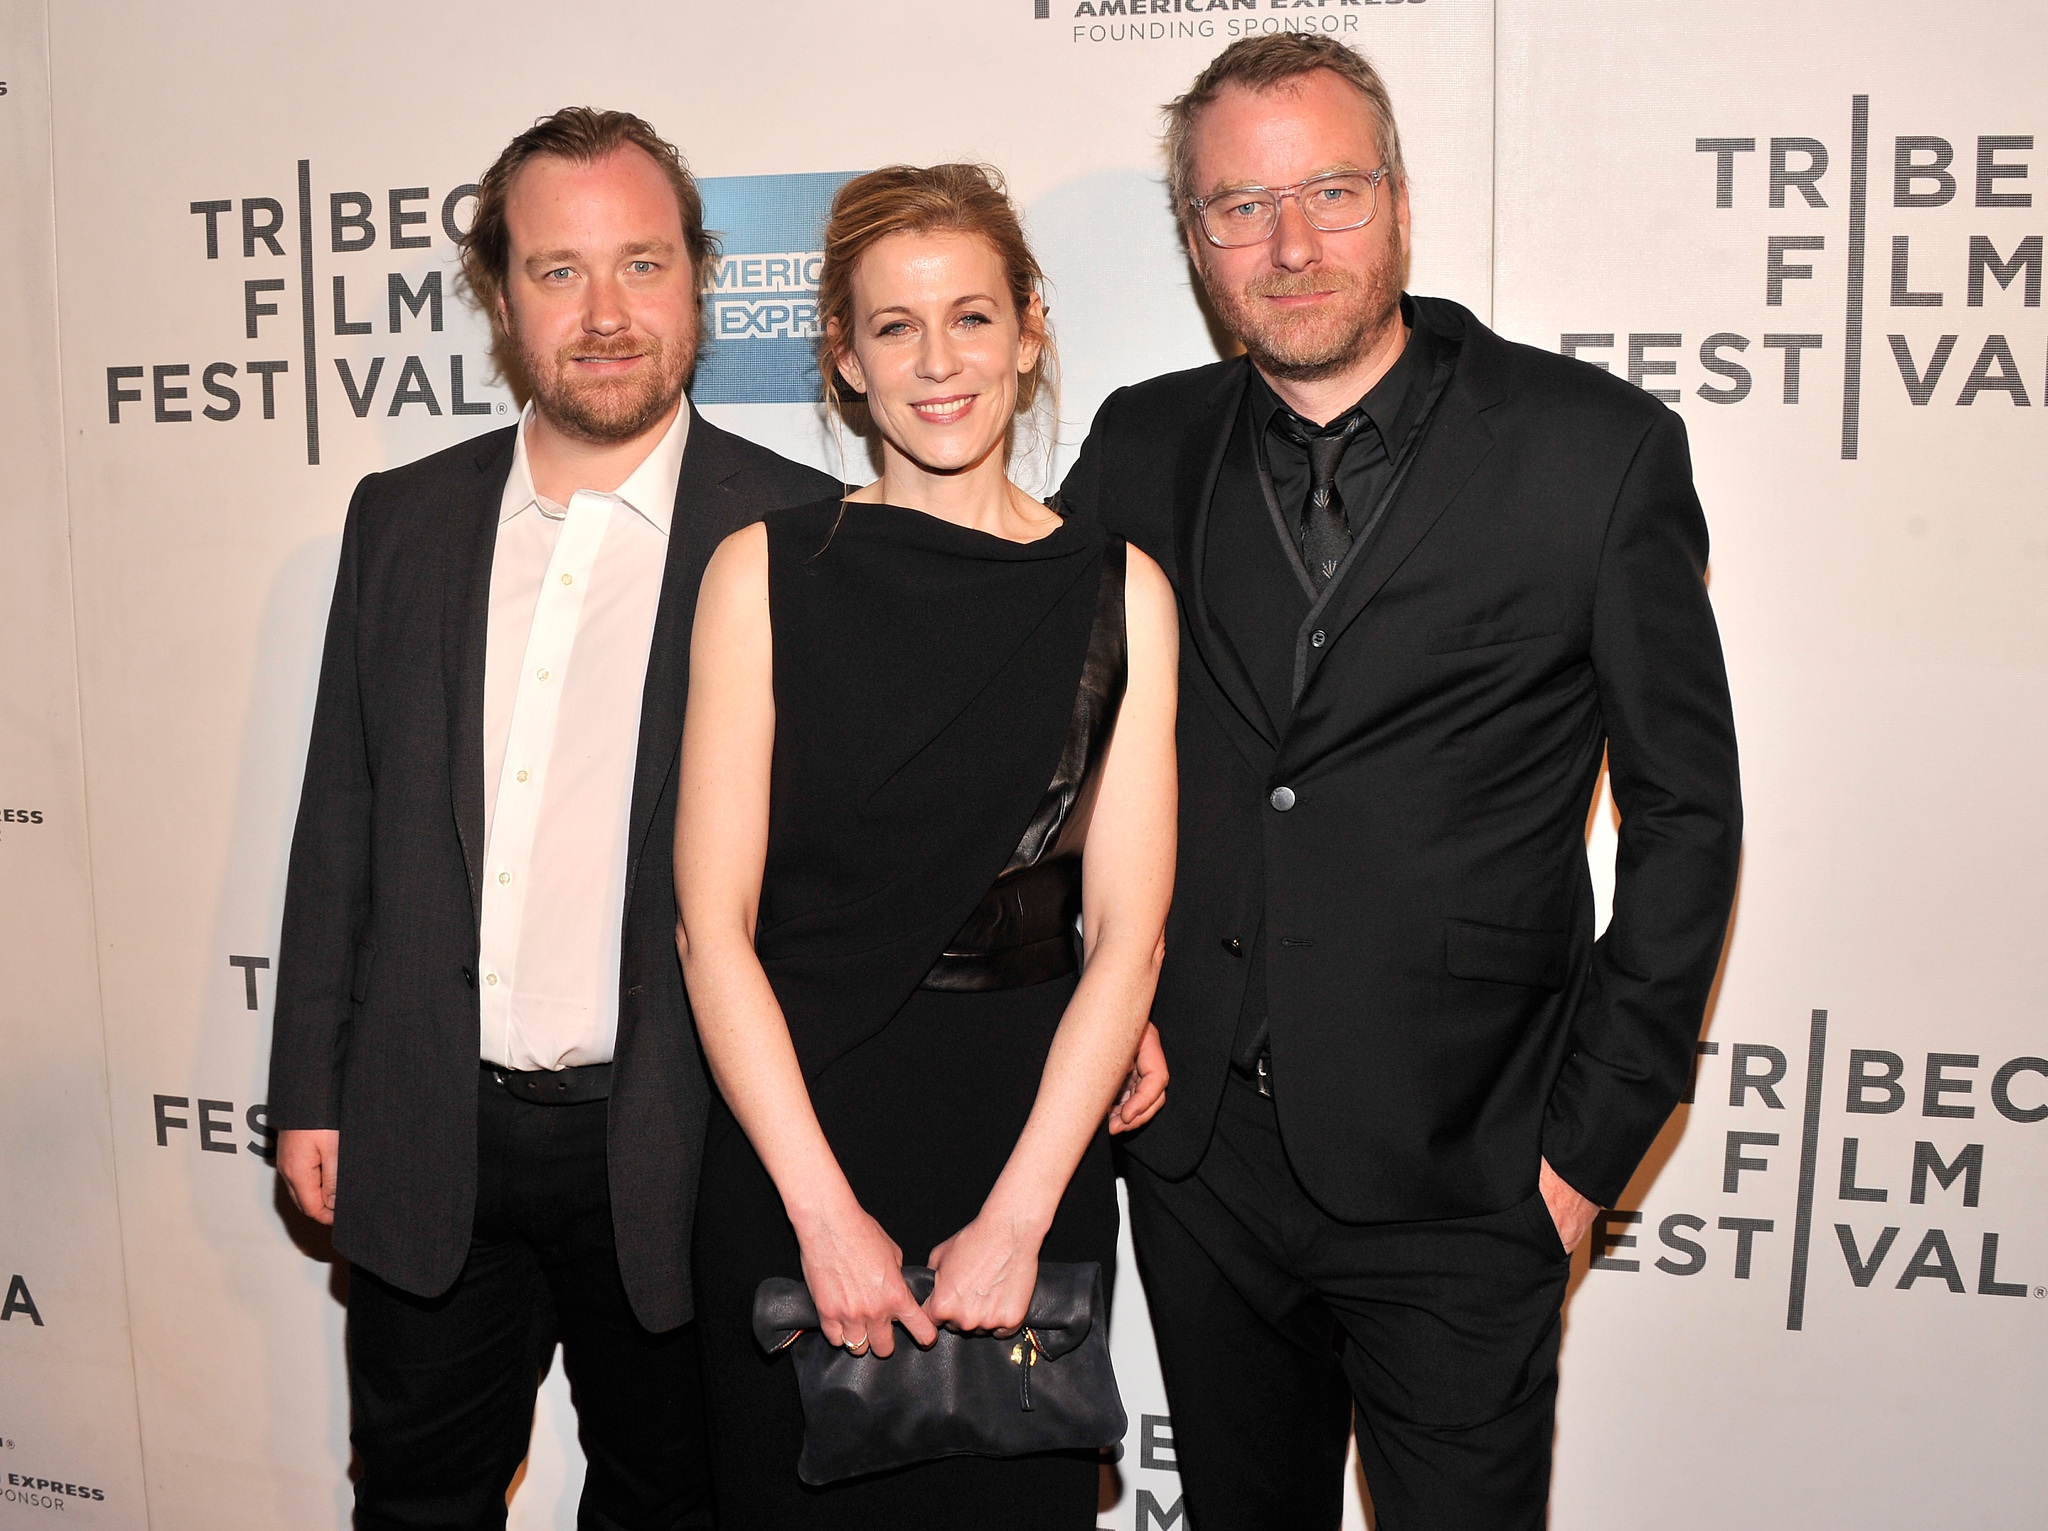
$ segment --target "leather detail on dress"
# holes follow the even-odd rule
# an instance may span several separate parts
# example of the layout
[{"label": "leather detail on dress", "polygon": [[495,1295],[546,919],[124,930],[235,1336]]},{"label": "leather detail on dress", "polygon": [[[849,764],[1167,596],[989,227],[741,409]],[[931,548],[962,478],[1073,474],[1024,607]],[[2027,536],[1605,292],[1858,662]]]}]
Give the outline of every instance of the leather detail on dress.
[{"label": "leather detail on dress", "polygon": [[1076,922],[1081,910],[1081,856],[1108,746],[1126,687],[1128,654],[1125,612],[1126,545],[1112,537],[1105,547],[1097,607],[1064,748],[1053,777],[1006,867],[921,983],[922,988],[955,991],[982,991],[1024,987],[1077,972],[1080,964]]},{"label": "leather detail on dress", "polygon": [[990,890],[923,980],[921,988],[960,991],[980,991],[1021,987],[1061,977],[1078,969],[1073,926],[1081,905],[1081,862],[1077,855],[1039,862],[1004,874]]}]

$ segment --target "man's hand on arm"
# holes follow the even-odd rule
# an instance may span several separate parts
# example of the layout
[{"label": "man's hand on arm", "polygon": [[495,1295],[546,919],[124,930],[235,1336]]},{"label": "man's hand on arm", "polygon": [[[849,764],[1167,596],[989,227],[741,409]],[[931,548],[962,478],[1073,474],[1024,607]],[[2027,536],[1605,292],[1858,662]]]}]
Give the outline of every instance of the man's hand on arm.
[{"label": "man's hand on arm", "polygon": [[1131,1073],[1109,1114],[1108,1131],[1114,1135],[1142,1126],[1157,1114],[1164,1101],[1169,1075],[1157,1027],[1148,1021],[1143,1031]]},{"label": "man's hand on arm", "polygon": [[1586,1235],[1594,1218],[1600,1210],[1600,1206],[1582,1195],[1560,1177],[1545,1158],[1540,1162],[1539,1187],[1562,1244],[1567,1252],[1574,1251]]},{"label": "man's hand on arm", "polygon": [[339,1131],[334,1129],[286,1129],[279,1134],[276,1165],[301,1213],[324,1226],[334,1223],[339,1152]]}]

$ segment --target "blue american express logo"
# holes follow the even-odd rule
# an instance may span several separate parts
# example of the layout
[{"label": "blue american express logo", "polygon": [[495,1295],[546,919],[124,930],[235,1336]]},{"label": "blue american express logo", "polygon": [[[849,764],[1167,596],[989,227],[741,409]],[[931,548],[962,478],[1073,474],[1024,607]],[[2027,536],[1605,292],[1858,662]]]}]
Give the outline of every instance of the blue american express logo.
[{"label": "blue american express logo", "polygon": [[704,302],[703,353],[691,394],[698,403],[809,403],[821,397],[814,345],[819,330],[816,303],[823,229],[833,194],[857,172],[707,178],[701,181],[707,226],[719,233],[722,251],[709,280]]}]

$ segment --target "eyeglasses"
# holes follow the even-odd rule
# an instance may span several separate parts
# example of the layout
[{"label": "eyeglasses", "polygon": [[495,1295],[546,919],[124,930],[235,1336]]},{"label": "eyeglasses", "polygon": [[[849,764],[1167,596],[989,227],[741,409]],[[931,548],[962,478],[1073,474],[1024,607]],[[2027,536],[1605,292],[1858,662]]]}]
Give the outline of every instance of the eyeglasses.
[{"label": "eyeglasses", "polygon": [[1284,187],[1243,187],[1188,201],[1209,243],[1225,249],[1264,243],[1276,230],[1282,198],[1292,197],[1309,225],[1322,232],[1340,232],[1368,225],[1376,213],[1376,191],[1389,172],[1384,166],[1376,170],[1329,172]]}]

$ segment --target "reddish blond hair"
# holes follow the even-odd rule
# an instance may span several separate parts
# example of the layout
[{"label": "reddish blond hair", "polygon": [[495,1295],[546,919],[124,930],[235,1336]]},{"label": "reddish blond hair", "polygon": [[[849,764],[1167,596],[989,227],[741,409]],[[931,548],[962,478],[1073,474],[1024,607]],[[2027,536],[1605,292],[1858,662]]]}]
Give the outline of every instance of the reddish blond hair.
[{"label": "reddish blond hair", "polygon": [[[835,195],[827,223],[818,292],[819,361],[827,404],[844,419],[837,366],[854,330],[853,277],[863,257],[880,241],[898,233],[963,233],[984,239],[998,257],[1021,330],[1040,340],[1038,363],[1019,380],[1016,410],[1020,415],[1034,409],[1041,386],[1052,392],[1057,363],[1042,301],[1043,272],[1028,243],[1000,172],[987,165],[955,163],[923,168],[901,165],[882,168],[850,179]],[[1032,298],[1042,299],[1034,318]]]}]

